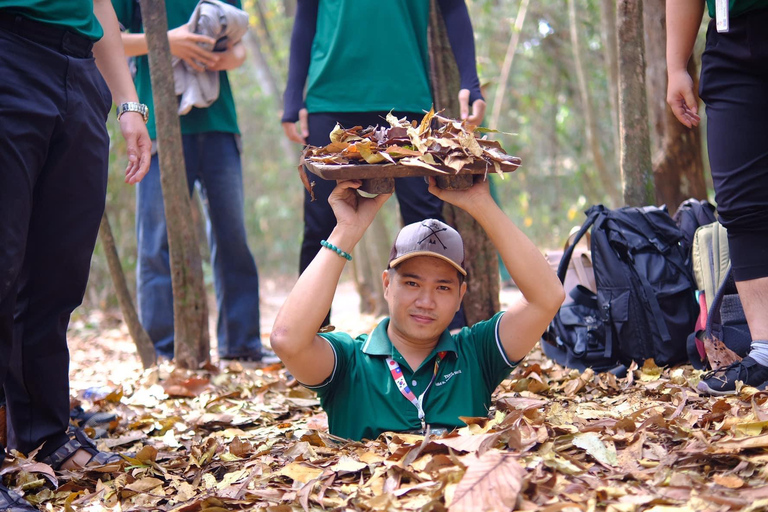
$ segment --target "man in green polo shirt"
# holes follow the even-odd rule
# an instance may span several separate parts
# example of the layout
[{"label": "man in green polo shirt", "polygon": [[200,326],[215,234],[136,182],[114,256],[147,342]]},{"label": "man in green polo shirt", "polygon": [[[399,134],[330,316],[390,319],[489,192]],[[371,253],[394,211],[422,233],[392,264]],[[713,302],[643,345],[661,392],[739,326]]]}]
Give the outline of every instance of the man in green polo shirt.
[{"label": "man in green polo shirt", "polygon": [[365,199],[355,191],[362,184],[358,179],[338,183],[329,198],[338,224],[300,278],[278,314],[271,334],[271,345],[292,374],[307,387],[316,390],[328,415],[331,434],[356,440],[376,437],[383,431],[423,431],[428,427],[451,429],[463,425],[460,416],[486,416],[494,389],[533,347],[565,298],[562,286],[540,252],[491,199],[487,181],[481,180],[465,191],[439,190],[431,177],[428,192],[468,212],[483,227],[494,244],[523,296],[506,311],[452,335],[447,329],[466,291],[463,244],[459,233],[440,221],[429,219],[405,226],[399,233],[382,278],[390,316],[382,321],[370,335],[362,334],[356,338],[344,333],[316,334],[326,314],[345,263],[388,195]]}]

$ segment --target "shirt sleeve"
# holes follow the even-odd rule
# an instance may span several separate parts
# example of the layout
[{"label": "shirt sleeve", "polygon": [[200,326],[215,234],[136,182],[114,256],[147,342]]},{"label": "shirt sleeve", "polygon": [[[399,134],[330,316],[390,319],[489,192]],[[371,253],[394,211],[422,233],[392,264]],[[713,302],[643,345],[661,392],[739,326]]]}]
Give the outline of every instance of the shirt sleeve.
[{"label": "shirt sleeve", "polygon": [[459,71],[461,84],[460,89],[469,89],[470,95],[469,102],[471,106],[476,99],[484,99],[481,92],[479,79],[477,74],[475,50],[474,33],[465,0],[437,0],[444,20],[449,41],[456,60]]},{"label": "shirt sleeve", "polygon": [[470,328],[471,341],[476,351],[479,363],[482,369],[489,391],[492,392],[518,365],[521,361],[510,361],[507,356],[499,337],[499,325],[504,312],[500,312],[488,320],[479,322]]},{"label": "shirt sleeve", "polygon": [[300,110],[305,107],[304,91],[311,59],[311,51],[316,31],[319,4],[319,0],[298,0],[294,24],[290,44],[289,67],[286,88],[284,95],[284,112],[281,122],[294,122],[298,120]]},{"label": "shirt sleeve", "polygon": [[322,383],[315,385],[303,385],[307,388],[316,392],[319,398],[326,400],[330,399],[335,389],[338,382],[343,381],[343,377],[346,373],[355,349],[355,341],[349,334],[341,332],[332,332],[318,335],[328,342],[334,353],[334,366],[331,375]]}]

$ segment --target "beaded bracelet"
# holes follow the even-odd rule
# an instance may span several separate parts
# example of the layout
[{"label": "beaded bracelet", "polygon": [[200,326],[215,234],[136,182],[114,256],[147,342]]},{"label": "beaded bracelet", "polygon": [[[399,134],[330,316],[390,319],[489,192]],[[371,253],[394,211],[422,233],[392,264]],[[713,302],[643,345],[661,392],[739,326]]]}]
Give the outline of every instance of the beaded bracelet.
[{"label": "beaded bracelet", "polygon": [[325,240],[321,240],[321,245],[326,248],[335,252],[340,256],[350,261],[352,260],[352,256],[348,253],[342,250],[334,245],[330,243]]}]

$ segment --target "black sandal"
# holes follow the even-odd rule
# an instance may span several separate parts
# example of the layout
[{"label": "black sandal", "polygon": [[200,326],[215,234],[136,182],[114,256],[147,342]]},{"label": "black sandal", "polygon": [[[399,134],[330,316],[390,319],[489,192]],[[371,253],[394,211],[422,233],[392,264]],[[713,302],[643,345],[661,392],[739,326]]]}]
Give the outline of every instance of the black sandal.
[{"label": "black sandal", "polygon": [[2,485],[0,485],[0,510],[7,512],[36,512],[39,510],[32,505],[21,496]]},{"label": "black sandal", "polygon": [[112,453],[100,452],[96,447],[95,443],[80,429],[70,427],[68,434],[75,436],[49,455],[39,461],[47,464],[56,471],[61,470],[62,465],[69,459],[79,450],[84,450],[89,453],[91,457],[82,469],[93,469],[102,466],[122,464],[124,460],[120,455]]}]

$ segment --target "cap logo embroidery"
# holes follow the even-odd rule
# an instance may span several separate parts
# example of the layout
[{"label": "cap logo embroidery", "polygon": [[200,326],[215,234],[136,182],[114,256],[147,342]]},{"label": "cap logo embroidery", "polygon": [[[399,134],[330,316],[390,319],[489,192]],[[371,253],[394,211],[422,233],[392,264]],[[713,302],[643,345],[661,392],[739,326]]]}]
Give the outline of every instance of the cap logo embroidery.
[{"label": "cap logo embroidery", "polygon": [[425,240],[429,239],[428,244],[432,244],[435,245],[438,241],[442,245],[443,249],[447,249],[447,246],[443,243],[438,234],[439,233],[447,230],[447,228],[443,228],[435,229],[432,225],[422,222],[422,226],[430,230],[430,234],[420,240],[419,240],[418,244],[421,245]]}]

